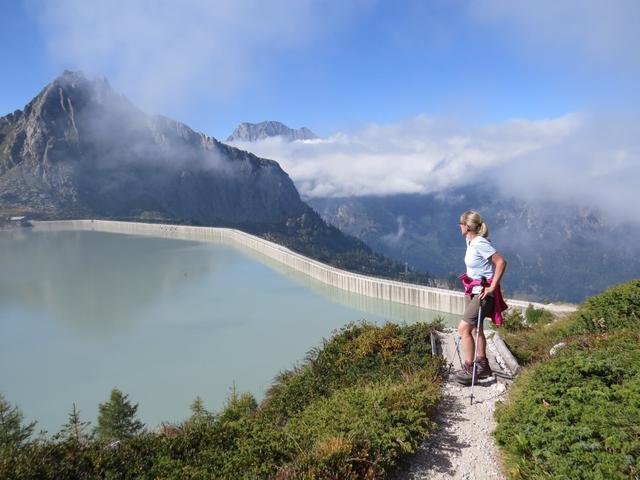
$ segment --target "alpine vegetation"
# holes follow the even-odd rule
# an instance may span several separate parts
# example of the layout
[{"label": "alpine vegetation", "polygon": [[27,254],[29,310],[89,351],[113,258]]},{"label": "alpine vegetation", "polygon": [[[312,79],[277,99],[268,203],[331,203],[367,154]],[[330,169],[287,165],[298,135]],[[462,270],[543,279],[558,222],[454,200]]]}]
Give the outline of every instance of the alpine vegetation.
[{"label": "alpine vegetation", "polygon": [[366,479],[385,477],[405,455],[415,452],[418,444],[428,438],[435,426],[433,421],[443,379],[443,361],[431,355],[431,332],[439,328],[439,324],[387,325],[379,327],[364,322],[344,327],[293,369],[279,374],[260,404],[251,394],[231,391],[225,407],[219,412],[208,412],[199,397],[193,402],[191,418],[179,424],[165,424],[157,431],[148,431],[136,418],[136,406],[120,390],[114,389],[108,402],[101,404],[97,427],[93,436],[87,436],[75,409],[61,435],[33,440],[29,438],[33,425],[24,425],[17,407],[0,406],[11,411],[13,420],[2,438],[0,461],[0,478],[151,478],[292,479],[315,478]]},{"label": "alpine vegetation", "polygon": [[640,474],[640,336],[640,280],[635,280],[611,288],[599,295],[587,299],[576,313],[565,319],[556,320],[529,315],[526,322],[511,322],[512,331],[504,337],[521,361],[530,365],[516,382],[507,403],[496,411],[497,425],[496,438],[505,454],[507,470],[513,479],[566,478],[599,479],[620,479],[637,478]]}]

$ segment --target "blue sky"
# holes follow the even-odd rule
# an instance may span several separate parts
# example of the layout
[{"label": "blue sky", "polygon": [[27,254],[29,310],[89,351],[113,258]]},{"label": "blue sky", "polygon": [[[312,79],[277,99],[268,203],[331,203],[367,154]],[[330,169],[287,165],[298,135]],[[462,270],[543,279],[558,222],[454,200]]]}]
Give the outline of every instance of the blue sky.
[{"label": "blue sky", "polygon": [[64,69],[81,70],[88,76],[106,76],[114,87],[147,112],[164,114],[223,141],[241,121],[279,120],[292,127],[306,126],[324,138],[320,141],[288,144],[277,139],[253,145],[237,145],[281,163],[304,197],[436,192],[492,176],[500,169],[499,189],[520,197],[557,200],[597,207],[611,218],[639,221],[628,205],[635,204],[640,173],[640,2],[636,0],[354,0],[343,2],[324,0],[139,0],[96,2],[81,0],[0,0],[0,46],[3,69],[0,84],[0,115],[22,107]]},{"label": "blue sky", "polygon": [[[22,106],[65,68],[108,77],[113,86],[147,111],[166,114],[217,137],[224,137],[240,122],[276,119],[295,127],[306,126],[324,135],[370,122],[392,122],[422,114],[461,118],[474,123],[502,121],[512,118],[542,119],[579,111],[627,111],[639,104],[640,36],[631,29],[640,19],[638,1],[565,1],[566,8],[554,12],[553,2],[530,2],[530,7],[515,8],[502,1],[354,1],[338,8],[338,2],[306,1],[170,2],[109,2],[113,8],[95,8],[88,2],[65,0],[48,2],[3,0],[0,28],[3,67],[0,112],[7,113]],[[162,86],[165,68],[170,71],[174,56],[192,57],[194,72]],[[165,45],[180,45],[177,52],[167,55],[167,65],[161,65]],[[131,30],[141,23],[150,35],[131,36]],[[533,25],[527,18],[537,16],[548,25]],[[231,25],[226,31],[217,31],[216,21]],[[202,53],[202,43],[217,45],[215,49]],[[148,83],[160,83],[161,87],[148,94]],[[192,11],[192,15],[175,18],[178,10]],[[133,51],[140,61],[124,60]],[[183,33],[196,30],[201,33],[191,37]],[[252,31],[250,40],[237,41]],[[174,69],[185,69],[181,59]],[[132,21],[122,28],[123,17]],[[604,26],[593,28],[598,19]],[[604,52],[593,51],[602,44]]]}]

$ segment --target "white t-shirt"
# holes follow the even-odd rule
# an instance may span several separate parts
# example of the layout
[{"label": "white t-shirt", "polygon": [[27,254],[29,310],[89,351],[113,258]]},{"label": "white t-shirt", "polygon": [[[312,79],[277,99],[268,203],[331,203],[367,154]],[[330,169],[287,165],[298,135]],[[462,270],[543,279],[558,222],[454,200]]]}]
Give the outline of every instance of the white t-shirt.
[{"label": "white t-shirt", "polygon": [[[490,258],[497,251],[491,244],[489,240],[481,236],[476,236],[470,243],[467,239],[467,247],[465,257],[465,262],[468,276],[473,279],[479,279],[483,276],[488,279],[493,277],[495,273],[495,267]],[[478,293],[482,290],[480,286],[473,287],[472,293]]]}]

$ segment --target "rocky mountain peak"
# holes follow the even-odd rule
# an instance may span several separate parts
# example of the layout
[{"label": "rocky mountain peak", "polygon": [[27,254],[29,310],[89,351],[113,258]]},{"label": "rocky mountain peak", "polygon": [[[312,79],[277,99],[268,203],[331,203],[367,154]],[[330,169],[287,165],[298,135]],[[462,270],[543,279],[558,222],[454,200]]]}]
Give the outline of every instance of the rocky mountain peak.
[{"label": "rocky mountain peak", "polygon": [[267,121],[254,124],[245,122],[242,122],[226,140],[228,142],[253,142],[272,137],[281,137],[287,141],[306,140],[318,138],[312,131],[305,127],[297,129],[293,129],[278,121]]},{"label": "rocky mountain peak", "polygon": [[114,92],[107,79],[103,78],[87,79],[82,72],[74,72],[66,70],[44,88],[25,108],[25,114],[48,114],[56,116],[61,113],[69,114],[69,105],[83,106],[88,103],[95,103],[102,104],[115,101],[122,102],[126,98]]},{"label": "rocky mountain peak", "polygon": [[204,224],[283,223],[289,218],[299,216],[307,210],[290,179],[277,163],[227,146],[204,134],[197,133],[184,124],[162,116],[149,116],[111,88],[106,78],[89,80],[80,72],[65,71],[42,90],[23,110],[0,118],[0,206],[27,210],[53,217],[86,216],[131,218],[146,215]]}]

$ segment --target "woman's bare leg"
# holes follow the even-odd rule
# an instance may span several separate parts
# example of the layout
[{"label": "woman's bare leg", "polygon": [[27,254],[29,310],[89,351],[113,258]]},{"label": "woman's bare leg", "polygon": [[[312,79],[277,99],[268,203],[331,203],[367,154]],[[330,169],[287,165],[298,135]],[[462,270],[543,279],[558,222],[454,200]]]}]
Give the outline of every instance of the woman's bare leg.
[{"label": "woman's bare leg", "polygon": [[461,319],[458,329],[458,333],[461,338],[461,342],[463,349],[464,356],[463,357],[465,362],[469,364],[473,363],[473,357],[475,346],[475,342],[472,333],[475,329],[475,327]]},{"label": "woman's bare leg", "polygon": [[477,335],[476,328],[473,328],[473,335],[477,342],[478,346],[477,358],[486,358],[486,338],[484,334],[483,325],[481,324],[479,335]]}]

